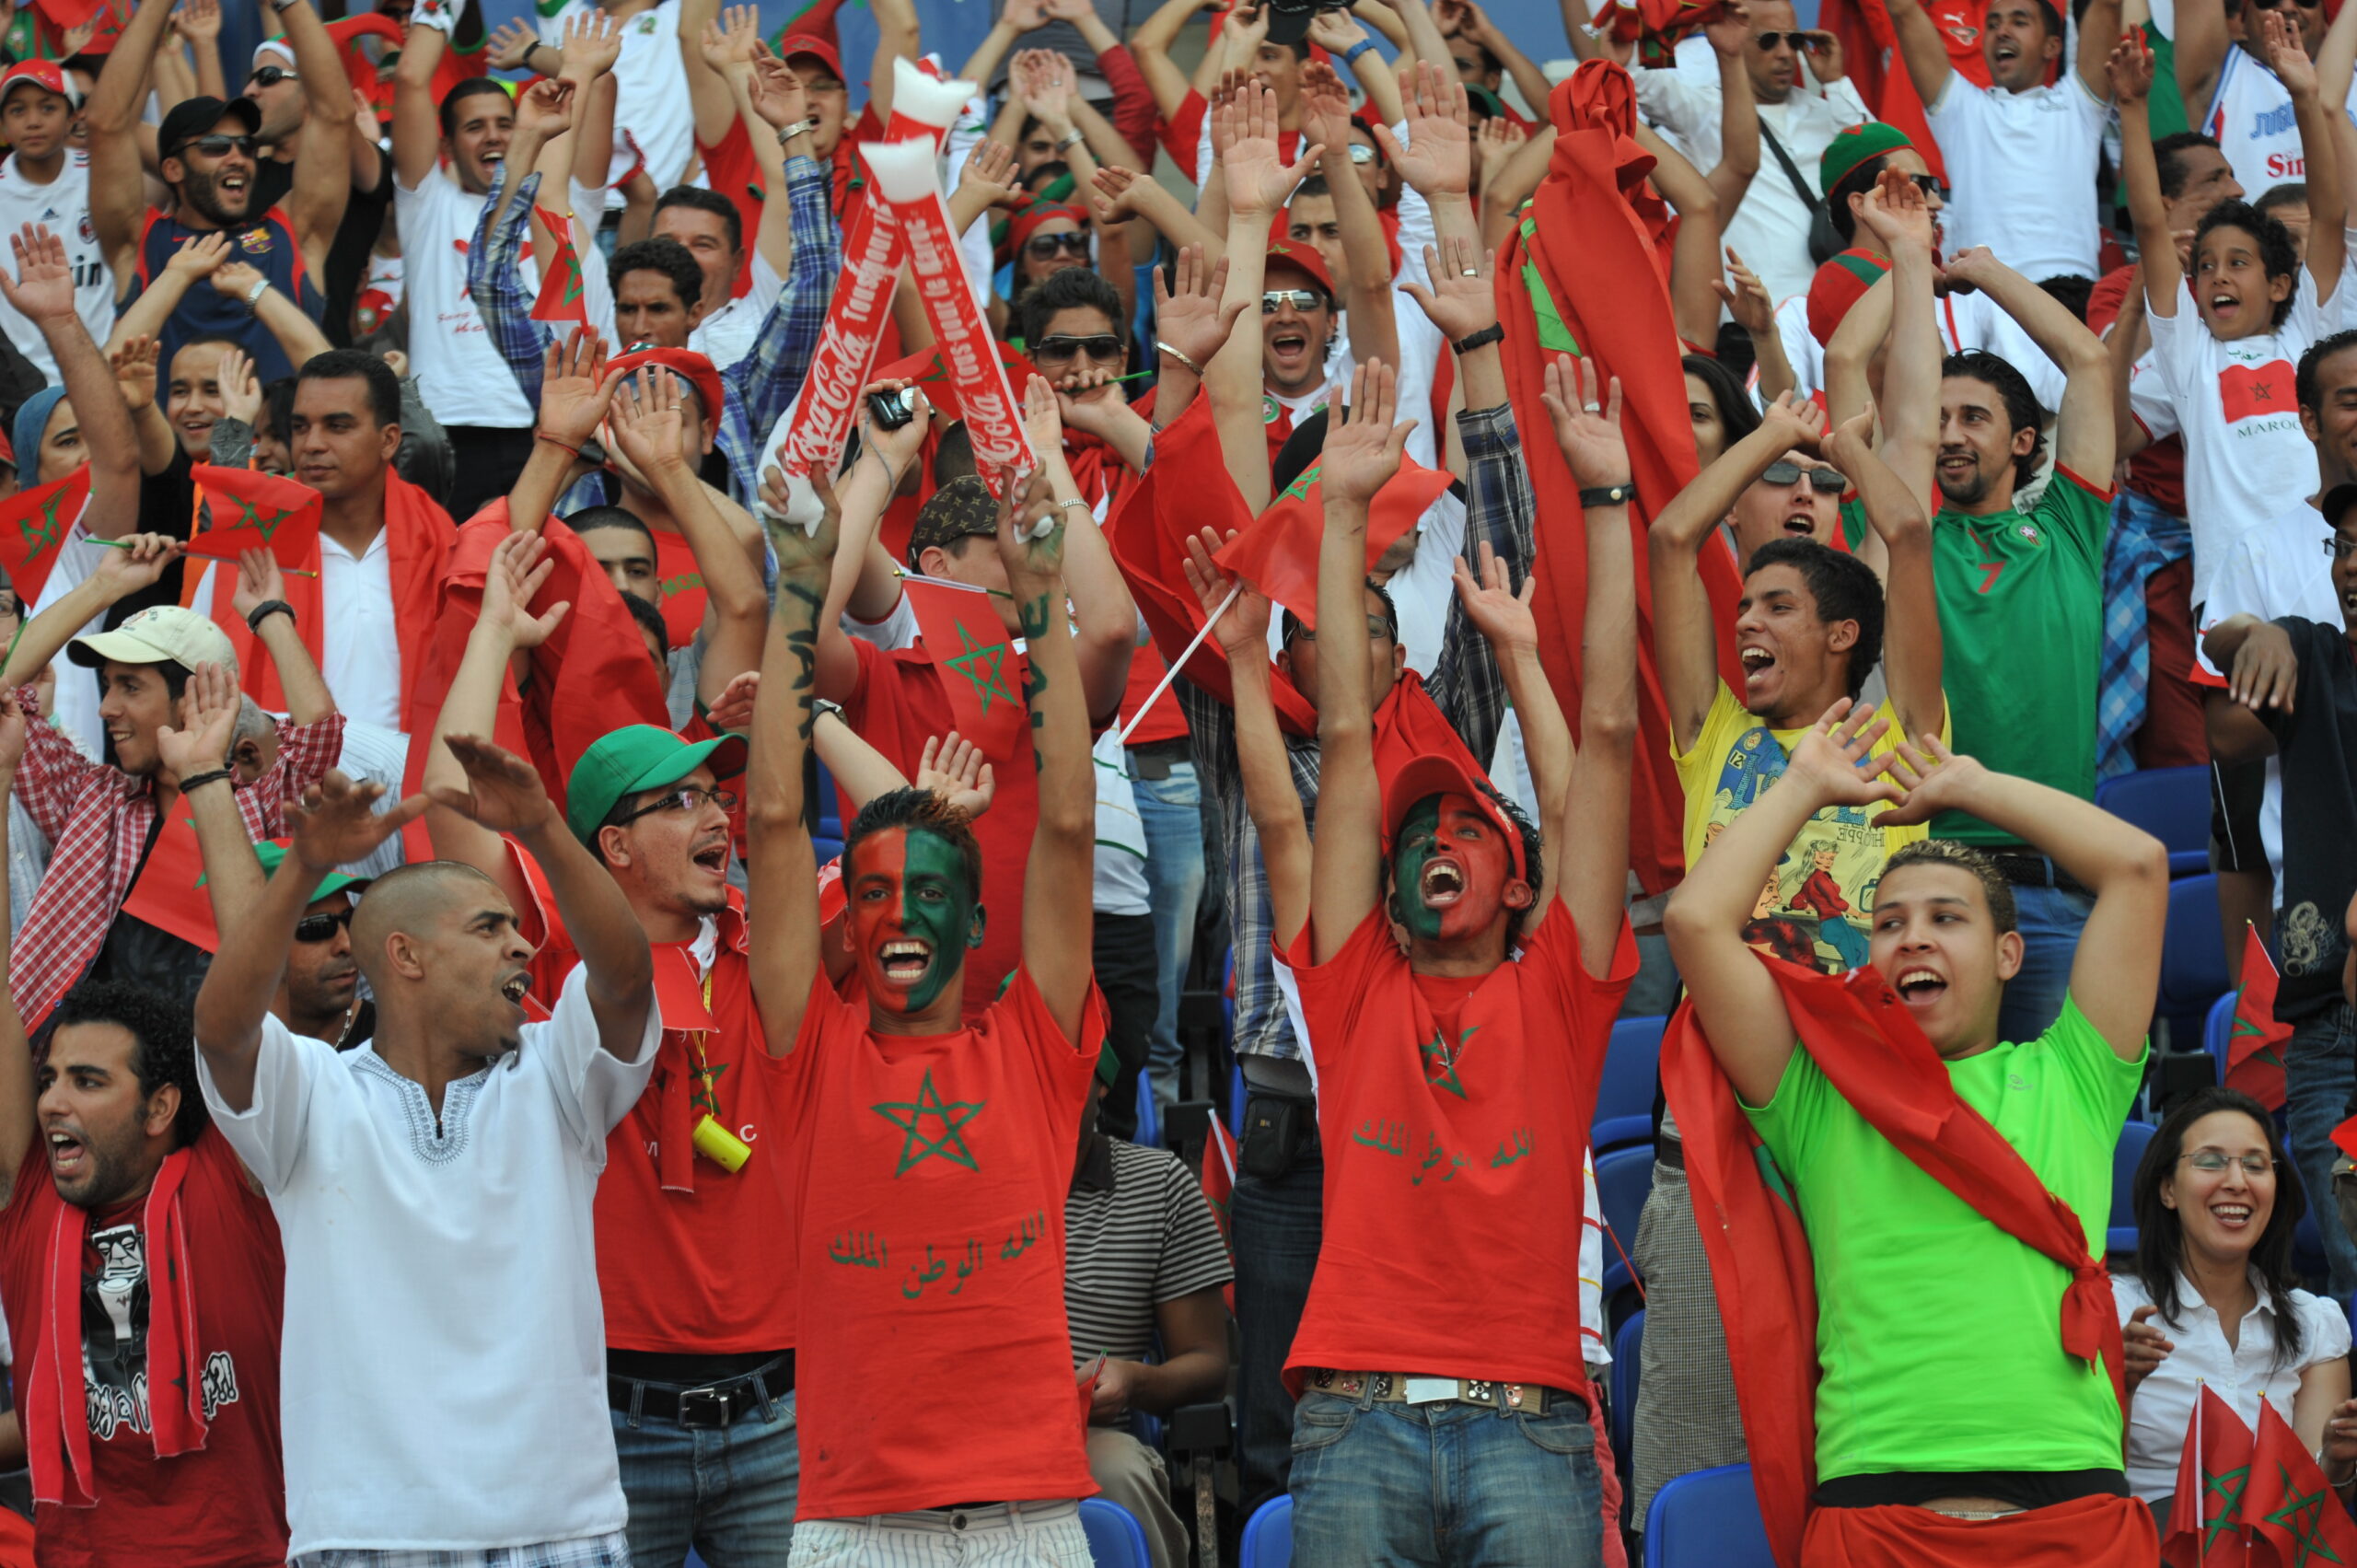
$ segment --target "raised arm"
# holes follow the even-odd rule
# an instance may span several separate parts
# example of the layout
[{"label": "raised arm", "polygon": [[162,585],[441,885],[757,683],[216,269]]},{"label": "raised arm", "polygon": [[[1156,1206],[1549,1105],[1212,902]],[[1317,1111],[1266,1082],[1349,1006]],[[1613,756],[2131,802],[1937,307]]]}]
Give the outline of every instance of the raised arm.
[{"label": "raised arm", "polygon": [[2225,0],[2180,0],[2176,7],[2173,62],[2187,125],[2199,126],[2206,122],[2230,44]]},{"label": "raised arm", "polygon": [[[1393,308],[1392,271],[1379,217],[1350,160],[1350,102],[1346,89],[1330,66],[1313,61],[1302,68],[1299,103],[1304,138],[1323,147],[1319,166],[1332,201],[1348,268],[1346,299],[1352,352],[1359,360],[1378,359],[1399,365],[1399,333]],[[1363,38],[1364,31],[1338,13],[1322,13],[1318,27],[1331,34]]]},{"label": "raised arm", "polygon": [[438,108],[432,91],[435,72],[449,43],[443,29],[427,23],[413,23],[407,28],[395,68],[395,92],[389,129],[396,178],[401,187],[413,191],[436,171],[440,138]]},{"label": "raised arm", "polygon": [[146,100],[148,74],[173,9],[174,0],[142,0],[108,56],[84,110],[89,162],[88,200],[92,226],[121,295],[135,273],[135,259],[146,202],[137,130]]},{"label": "raised arm", "polygon": [[[290,610],[264,617],[256,633],[278,674],[291,722],[300,726],[322,723],[337,710],[323,677],[305,644]],[[256,548],[242,552],[231,600],[234,612],[245,619],[265,603],[285,603],[285,583],[281,568],[268,548]]]},{"label": "raised arm", "polygon": [[921,28],[913,0],[868,0],[870,14],[877,32],[877,43],[872,58],[870,109],[879,122],[889,122],[895,80],[894,62],[903,57],[915,64],[921,57]]},{"label": "raised arm", "polygon": [[[217,932],[237,933],[262,900],[268,879],[256,856],[232,788],[215,784],[201,786],[187,796],[204,871],[203,885]],[[159,760],[176,779],[198,778],[227,764],[241,699],[234,675],[221,666],[204,665],[192,674],[186,688],[187,720],[184,727],[162,726],[157,738]]]},{"label": "raised arm", "polygon": [[307,106],[307,118],[298,136],[293,182],[286,203],[288,215],[308,265],[323,270],[328,248],[341,222],[352,191],[349,141],[354,133],[351,85],[336,45],[308,0],[293,0],[276,11],[294,55]]},{"label": "raised arm", "polygon": [[[2346,243],[2332,243],[2330,237],[2342,231],[2349,209],[2334,122],[2348,119],[2340,100],[2328,104],[2322,97],[2316,64],[2306,54],[2298,28],[2281,14],[2262,12],[2260,52],[2291,96],[2304,156],[2312,235],[2325,237],[2327,243],[2313,247],[2305,260],[2320,305],[2333,298],[2347,260]],[[2340,35],[2345,41],[2348,29],[2357,29],[2357,19],[2351,19]],[[2349,45],[2344,41],[2337,53],[2345,53]],[[2335,28],[2345,28],[2336,17]]]},{"label": "raised arm", "polygon": [[1864,806],[1898,799],[1901,791],[1884,775],[1887,761],[1870,754],[1888,723],[1844,698],[1837,703],[1792,751],[1783,774],[1765,794],[1737,815],[1690,867],[1665,913],[1665,932],[1713,1054],[1743,1103],[1759,1108],[1772,1100],[1795,1047],[1795,1033],[1779,987],[1742,935],[1763,888],[1802,826],[1827,805]]},{"label": "raised arm", "polygon": [[[1882,456],[1928,510],[1933,506],[1945,346],[1934,319],[1934,226],[1922,191],[1897,170],[1886,170],[1883,179],[1859,201],[1859,224],[1893,260],[1887,292],[1890,325],[1881,388]],[[1857,410],[1844,408],[1838,417],[1850,418]]]},{"label": "raised arm", "polygon": [[[695,139],[700,147],[716,146],[724,140],[737,117],[737,103],[726,76],[725,40],[737,19],[732,15],[724,28],[720,0],[681,0],[677,18],[677,41],[689,90]],[[758,36],[758,16],[753,6],[730,6],[730,12],[754,12],[752,29]]]},{"label": "raised arm", "polygon": [[2158,840],[2087,801],[2021,777],[1993,772],[1968,757],[1956,756],[1933,735],[1902,744],[1890,772],[1907,793],[1904,802],[1879,819],[1886,827],[1927,822],[1941,810],[1965,811],[2043,852],[2096,895],[2072,963],[2069,996],[2122,1061],[2141,1059],[2157,993],[2170,883],[2166,852]]},{"label": "raised arm", "polygon": [[1942,679],[1943,641],[1934,578],[1931,519],[1906,482],[1871,449],[1874,416],[1870,409],[1833,431],[1828,438],[1825,455],[1857,488],[1873,533],[1881,545],[1887,604],[1884,660],[1890,700],[1903,732],[1910,736],[1937,735],[1946,716]]},{"label": "raised arm", "polygon": [[1025,424],[1034,451],[1039,455],[1051,499],[1065,528],[1060,574],[1068,593],[1075,660],[1084,696],[1084,713],[1091,726],[1118,718],[1136,641],[1137,611],[1126,581],[1115,563],[1087,503],[1082,499],[1063,451],[1062,421],[1057,391],[1042,377],[1029,377],[1024,387]]},{"label": "raised arm", "polygon": [[1759,167],[1761,148],[1760,122],[1744,53],[1751,47],[1749,18],[1745,8],[1737,6],[1722,10],[1719,20],[1705,29],[1716,60],[1720,95],[1721,158],[1706,174],[1724,220],[1733,218]]},{"label": "raised arm", "polygon": [[2091,484],[2107,484],[2114,465],[2115,430],[2109,358],[2100,339],[2054,296],[1999,261],[1986,250],[1972,248],[1949,260],[1947,275],[1977,286],[2021,327],[2067,377],[2055,433],[2055,462]]},{"label": "raised arm", "polygon": [[[1297,184],[1322,149],[1304,145],[1300,160],[1288,169],[1279,158],[1274,96],[1257,82],[1248,81],[1239,87],[1230,104],[1214,108],[1213,145],[1225,147],[1223,163],[1228,197],[1225,301],[1248,317],[1257,311],[1263,286],[1269,236],[1283,200]],[[1256,513],[1269,503],[1271,491],[1260,397],[1260,333],[1256,330],[1230,333],[1210,367],[1215,417],[1231,473],[1247,503]],[[1223,136],[1223,120],[1232,128],[1233,141]]]},{"label": "raised arm", "polygon": [[1490,52],[1533,112],[1543,115],[1552,87],[1543,70],[1518,48],[1504,30],[1497,26],[1480,6],[1466,0],[1458,8],[1465,17],[1460,31]]},{"label": "raised arm", "polygon": [[1187,76],[1171,59],[1169,50],[1185,25],[1212,0],[1167,0],[1135,28],[1129,40],[1130,51],[1155,99],[1158,113],[1166,120],[1175,115],[1192,87]]},{"label": "raised arm", "polygon": [[12,691],[34,679],[86,625],[124,598],[153,586],[170,563],[180,559],[185,548],[180,541],[159,535],[129,535],[118,541],[119,548],[103,548],[90,575],[54,599],[21,627],[8,649],[4,670],[0,670],[0,690]]},{"label": "raised arm", "polygon": [[2107,61],[2115,41],[2123,34],[2123,0],[2090,0],[2076,22],[2078,39],[2073,67],[2088,93],[2099,101],[2108,101]]},{"label": "raised arm", "polygon": [[[2107,72],[2121,134],[2121,177],[2138,246],[2148,315],[2166,319],[2176,316],[2183,275],[2161,188],[2147,102],[2154,76],[2152,53],[2141,37],[2123,38],[2107,58]],[[2181,26],[2186,16],[2217,0],[2192,0],[2179,10]],[[2181,49],[2177,60],[2182,72],[2186,57]]]},{"label": "raised arm", "polygon": [[1381,788],[1374,761],[1370,648],[1366,614],[1365,532],[1371,499],[1398,470],[1411,425],[1392,424],[1397,403],[1396,373],[1379,362],[1358,366],[1346,408],[1330,408],[1321,465],[1324,519],[1316,597],[1319,629],[1317,692],[1320,748],[1319,829],[1313,846],[1311,925],[1315,962],[1332,959],[1376,905],[1382,883]]},{"label": "raised arm", "polygon": [[1920,99],[1927,109],[1935,104],[1948,85],[1953,69],[1938,29],[1918,0],[1888,0],[1887,9],[1897,30],[1899,52]]},{"label": "raised arm", "polygon": [[[750,66],[740,73],[732,71],[728,80],[768,191],[785,190],[788,156],[812,157],[813,143],[807,129],[779,144],[777,133],[786,126],[811,122],[807,92],[799,76],[783,62],[759,52]],[[795,209],[792,201],[764,201],[754,246],[781,280],[790,273],[794,250],[793,226]]]},{"label": "raised arm", "polygon": [[1724,282],[1720,266],[1721,210],[1713,187],[1677,149],[1640,122],[1636,140],[1657,159],[1652,180],[1680,218],[1673,250],[1669,291],[1677,330],[1686,344],[1714,348]]},{"label": "raised arm", "polygon": [[136,520],[141,473],[133,418],[107,359],[80,319],[75,305],[75,286],[64,243],[42,226],[29,225],[8,238],[15,262],[16,280],[0,272],[0,297],[39,328],[57,365],[59,377],[88,454],[90,490],[87,520],[93,536],[110,539],[127,531]]},{"label": "raised arm", "polygon": [[[35,1068],[22,1019],[7,987],[0,985],[0,1208],[13,1200],[16,1175],[36,1136],[38,1092]],[[17,770],[26,752],[27,720],[13,690],[0,692],[0,910],[9,903],[8,835],[12,828],[11,800]],[[7,922],[0,919],[0,973],[6,973],[10,941]]]}]

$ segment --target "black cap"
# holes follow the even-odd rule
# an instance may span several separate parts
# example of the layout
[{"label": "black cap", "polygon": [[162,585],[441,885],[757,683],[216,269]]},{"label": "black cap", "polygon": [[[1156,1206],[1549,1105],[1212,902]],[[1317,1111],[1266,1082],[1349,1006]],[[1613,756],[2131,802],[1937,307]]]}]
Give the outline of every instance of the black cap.
[{"label": "black cap", "polygon": [[1268,6],[1268,27],[1266,41],[1272,44],[1289,45],[1297,43],[1306,38],[1315,16],[1322,9],[1341,9],[1344,7],[1334,0],[1265,0]]},{"label": "black cap", "polygon": [[241,97],[226,101],[207,95],[182,100],[165,115],[158,128],[158,157],[175,157],[187,143],[212,133],[222,119],[233,116],[243,121],[248,135],[257,134],[262,122],[260,109],[251,99]]},{"label": "black cap", "polygon": [[980,477],[965,474],[940,486],[919,510],[909,542],[906,557],[913,568],[923,550],[931,547],[946,548],[958,539],[969,537],[995,538],[998,505]]},{"label": "black cap", "polygon": [[2323,494],[2319,502],[2319,508],[2328,526],[2337,528],[2342,517],[2353,505],[2357,505],[2357,483],[2344,483],[2334,487]]}]

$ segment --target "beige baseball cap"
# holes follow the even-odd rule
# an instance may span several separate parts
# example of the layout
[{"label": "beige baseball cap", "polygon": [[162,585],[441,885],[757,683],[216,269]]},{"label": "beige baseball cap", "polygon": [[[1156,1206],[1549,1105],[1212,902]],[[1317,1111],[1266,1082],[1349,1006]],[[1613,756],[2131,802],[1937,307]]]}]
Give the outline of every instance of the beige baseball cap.
[{"label": "beige baseball cap", "polygon": [[231,641],[212,620],[186,607],[156,606],[138,611],[114,629],[69,642],[66,654],[77,665],[95,668],[109,660],[123,664],[148,665],[170,661],[192,672],[201,663],[223,664],[234,676],[239,671]]}]

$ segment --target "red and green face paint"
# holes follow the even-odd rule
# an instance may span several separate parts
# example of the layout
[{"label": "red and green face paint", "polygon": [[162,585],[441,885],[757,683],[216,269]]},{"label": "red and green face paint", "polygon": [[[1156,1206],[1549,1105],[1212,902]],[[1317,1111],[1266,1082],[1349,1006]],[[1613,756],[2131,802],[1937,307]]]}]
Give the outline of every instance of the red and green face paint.
[{"label": "red and green face paint", "polygon": [[1506,907],[1507,888],[1515,881],[1511,853],[1495,817],[1468,795],[1454,792],[1424,797],[1412,807],[1401,823],[1394,849],[1393,867],[1399,913],[1411,936],[1427,941],[1460,941],[1484,933]]},{"label": "red and green face paint", "polygon": [[973,888],[958,848],[934,832],[892,827],[865,836],[852,852],[848,892],[850,932],[856,960],[873,1002],[889,1011],[910,1016],[924,1011],[960,979],[966,948],[980,946],[983,928]]}]

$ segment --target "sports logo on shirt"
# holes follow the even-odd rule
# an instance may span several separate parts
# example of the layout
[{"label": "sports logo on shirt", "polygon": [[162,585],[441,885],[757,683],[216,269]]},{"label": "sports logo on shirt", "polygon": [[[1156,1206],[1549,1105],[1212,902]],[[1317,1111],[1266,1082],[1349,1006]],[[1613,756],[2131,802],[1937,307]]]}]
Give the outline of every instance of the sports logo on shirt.
[{"label": "sports logo on shirt", "polygon": [[269,231],[266,227],[257,226],[247,229],[239,235],[238,242],[241,249],[249,255],[261,256],[268,254],[273,246]]},{"label": "sports logo on shirt", "polygon": [[2223,415],[2229,424],[2268,415],[2293,413],[2296,410],[2293,366],[2288,360],[2277,359],[2259,365],[2235,365],[2225,367],[2220,374],[2220,390]]},{"label": "sports logo on shirt", "polygon": [[90,215],[86,211],[81,215],[77,228],[78,236],[85,244],[94,244],[96,240],[94,226]]}]

